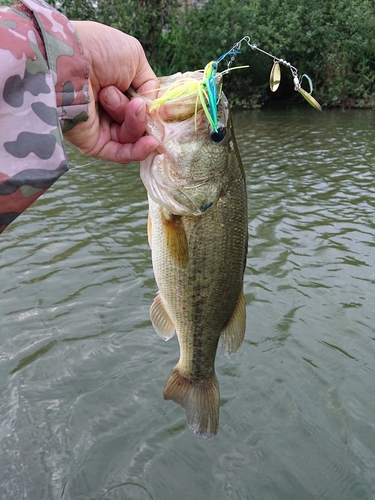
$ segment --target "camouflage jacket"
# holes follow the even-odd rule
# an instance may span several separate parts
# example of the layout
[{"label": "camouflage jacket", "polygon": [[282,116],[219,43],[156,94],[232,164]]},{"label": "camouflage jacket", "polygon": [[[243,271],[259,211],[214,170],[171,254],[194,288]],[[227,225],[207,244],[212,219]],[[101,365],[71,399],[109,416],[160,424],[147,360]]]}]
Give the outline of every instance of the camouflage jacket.
[{"label": "camouflage jacket", "polygon": [[73,27],[65,17],[42,0],[21,0],[22,4],[0,8],[0,212],[0,233],[64,173],[68,170],[68,166],[62,133],[72,128],[75,124],[88,118],[88,67],[83,55],[81,46]]}]

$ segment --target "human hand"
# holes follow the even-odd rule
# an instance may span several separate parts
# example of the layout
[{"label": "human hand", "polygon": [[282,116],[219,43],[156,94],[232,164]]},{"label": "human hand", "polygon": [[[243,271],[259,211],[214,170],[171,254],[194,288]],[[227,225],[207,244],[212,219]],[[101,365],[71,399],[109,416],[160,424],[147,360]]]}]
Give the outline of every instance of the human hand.
[{"label": "human hand", "polygon": [[144,160],[159,144],[156,138],[143,135],[146,127],[146,116],[145,105],[142,99],[138,98],[130,100],[123,94],[131,85],[138,93],[153,90],[159,87],[158,81],[147,60],[140,43],[134,38],[110,27],[98,23],[86,21],[71,21],[77,32],[82,44],[84,55],[89,65],[89,82],[90,88],[89,119],[85,122],[81,122],[72,129],[64,134],[65,138],[80,149],[84,154],[119,163]]}]

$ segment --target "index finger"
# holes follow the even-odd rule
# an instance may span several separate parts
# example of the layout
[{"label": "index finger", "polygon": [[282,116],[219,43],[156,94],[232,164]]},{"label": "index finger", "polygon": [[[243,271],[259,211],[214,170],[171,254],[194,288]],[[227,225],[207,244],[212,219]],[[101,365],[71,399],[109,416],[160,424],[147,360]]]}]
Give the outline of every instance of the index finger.
[{"label": "index finger", "polygon": [[143,95],[148,98],[152,100],[156,99],[158,94],[158,89],[160,88],[160,84],[158,80],[150,80],[142,84],[138,89],[134,84],[134,89],[138,94]]}]

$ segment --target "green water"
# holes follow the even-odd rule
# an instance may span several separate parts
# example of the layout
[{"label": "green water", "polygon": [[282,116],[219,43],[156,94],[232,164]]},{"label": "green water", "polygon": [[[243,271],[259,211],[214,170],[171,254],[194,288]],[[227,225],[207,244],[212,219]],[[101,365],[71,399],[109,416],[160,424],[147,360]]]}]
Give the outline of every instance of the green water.
[{"label": "green water", "polygon": [[101,498],[112,500],[222,500],[226,499],[283,500],[325,499],[330,500],[375,499],[375,178],[374,113],[370,111],[323,111],[291,109],[283,111],[244,112],[234,115],[237,139],[246,171],[249,200],[249,248],[245,282],[247,329],[243,347],[229,360],[218,355],[216,365],[221,393],[220,428],[215,441],[200,440],[186,427],[184,410],[161,397],[166,379],[179,356],[176,337],[165,344],[152,329],[148,309],[156,292],[146,234],[147,203],[138,165],[122,166],[94,162],[69,149],[71,170],[0,237],[0,498],[7,500],[85,500]]}]

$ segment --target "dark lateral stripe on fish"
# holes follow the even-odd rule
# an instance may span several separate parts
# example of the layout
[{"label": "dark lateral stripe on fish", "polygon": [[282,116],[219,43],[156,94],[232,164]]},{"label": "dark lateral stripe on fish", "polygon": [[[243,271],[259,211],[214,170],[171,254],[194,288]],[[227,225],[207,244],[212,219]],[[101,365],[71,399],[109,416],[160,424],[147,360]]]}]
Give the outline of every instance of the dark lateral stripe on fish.
[{"label": "dark lateral stripe on fish", "polygon": [[185,409],[187,422],[192,431],[197,435],[204,438],[213,439],[217,434],[219,423],[219,388],[217,378],[215,372],[210,379],[205,379],[198,381],[191,380],[185,377],[176,366],[169,376],[163,393],[164,399],[171,400],[180,405]]}]

